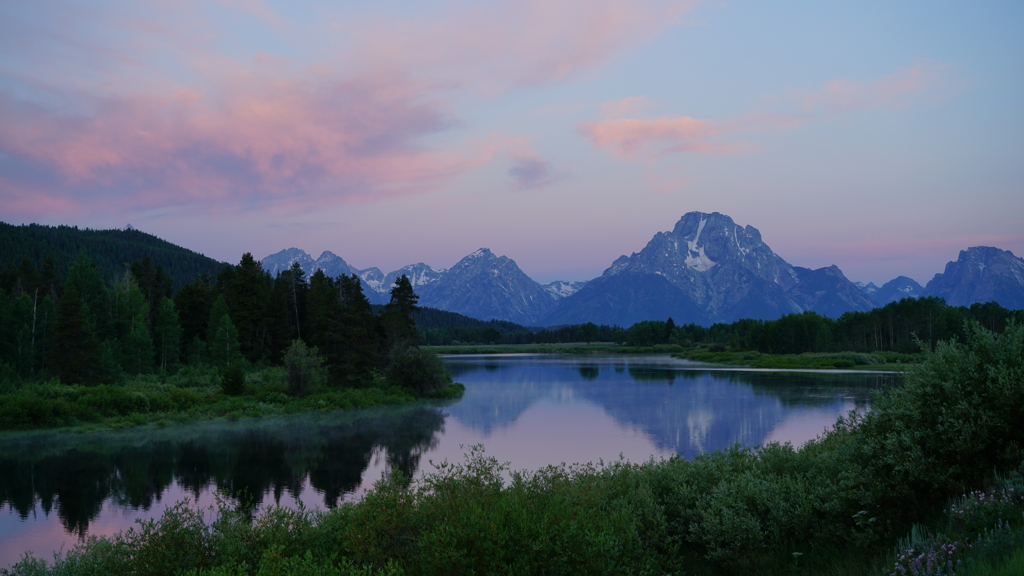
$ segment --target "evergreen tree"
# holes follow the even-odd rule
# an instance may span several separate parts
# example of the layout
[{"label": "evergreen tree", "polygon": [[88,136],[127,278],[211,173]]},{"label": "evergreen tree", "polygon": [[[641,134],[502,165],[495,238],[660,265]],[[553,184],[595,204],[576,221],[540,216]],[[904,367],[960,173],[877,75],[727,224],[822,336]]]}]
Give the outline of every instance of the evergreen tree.
[{"label": "evergreen tree", "polygon": [[254,363],[267,354],[267,345],[269,338],[267,315],[270,299],[270,290],[271,278],[264,271],[260,263],[254,259],[251,253],[245,253],[231,276],[229,288],[226,295],[232,321],[237,331],[242,354]]},{"label": "evergreen tree", "polygon": [[56,311],[56,324],[49,343],[50,365],[64,384],[92,384],[98,368],[97,363],[98,346],[94,335],[88,326],[86,306],[79,294],[77,286],[73,284],[66,288]]},{"label": "evergreen tree", "polygon": [[344,380],[351,386],[369,381],[371,371],[380,364],[380,343],[379,321],[363,291],[359,277],[353,274],[349,276],[342,275],[338,277],[338,295],[341,316],[339,330],[340,349],[337,360],[344,370]]},{"label": "evergreen tree", "polygon": [[69,269],[65,289],[71,287],[75,288],[87,312],[87,319],[89,328],[97,338],[103,339],[109,337],[114,336],[111,321],[111,302],[109,292],[104,281],[95,266],[83,251]]},{"label": "evergreen tree", "polygon": [[57,300],[59,296],[60,282],[55,270],[55,264],[52,256],[47,256],[40,270],[39,277],[39,282],[40,296],[44,298],[48,297],[53,301]]},{"label": "evergreen tree", "polygon": [[216,366],[225,367],[238,359],[240,350],[239,333],[231,318],[226,301],[223,296],[219,296],[213,306],[208,324],[207,341],[207,349],[211,363]]},{"label": "evergreen tree", "polygon": [[337,285],[321,270],[317,270],[310,278],[308,290],[306,296],[307,303],[305,307],[307,313],[305,341],[318,348],[324,355],[333,372],[340,360],[338,356],[341,336],[339,329],[341,320],[341,308]]},{"label": "evergreen tree", "polygon": [[591,321],[580,326],[579,334],[582,340],[589,344],[597,337],[599,330],[598,326]]},{"label": "evergreen tree", "polygon": [[[202,275],[196,277],[193,281],[183,286],[174,297],[175,308],[178,313],[180,325],[182,329],[181,341],[189,343],[188,345],[191,349],[196,338],[205,338],[213,304],[217,297],[217,292],[209,275]],[[194,352],[189,350],[190,355]]]},{"label": "evergreen tree", "polygon": [[[290,322],[294,325],[296,337],[302,339],[302,320],[306,317],[305,308],[309,287],[306,281],[305,274],[298,262],[293,262],[291,267],[286,276],[282,276],[286,279],[286,291],[288,299],[289,318]],[[322,275],[326,278],[322,271],[318,270]]]},{"label": "evergreen tree", "polygon": [[34,292],[39,287],[40,279],[35,267],[27,257],[23,257],[19,265],[16,270],[15,282],[12,288],[15,294]]},{"label": "evergreen tree", "polygon": [[419,333],[416,328],[413,315],[421,310],[418,304],[418,296],[414,293],[412,284],[404,273],[396,282],[390,293],[392,298],[384,308],[382,319],[390,349],[399,348],[419,346]]},{"label": "evergreen tree", "polygon": [[182,331],[178,321],[178,316],[173,300],[167,297],[163,297],[158,305],[158,309],[156,317],[155,332],[157,336],[157,346],[160,369],[166,371],[178,363],[180,352],[180,340]]},{"label": "evergreen tree", "polygon": [[113,336],[121,344],[121,366],[124,371],[131,374],[151,373],[154,357],[154,344],[148,327],[150,318],[149,307],[144,294],[140,289],[133,274],[126,271],[121,281],[112,289],[112,322],[114,330]]},{"label": "evergreen tree", "polygon": [[229,309],[224,295],[218,295],[213,302],[209,313],[209,317],[207,321],[207,330],[205,336],[207,343],[211,342],[215,336],[220,320],[224,315],[229,315]]}]

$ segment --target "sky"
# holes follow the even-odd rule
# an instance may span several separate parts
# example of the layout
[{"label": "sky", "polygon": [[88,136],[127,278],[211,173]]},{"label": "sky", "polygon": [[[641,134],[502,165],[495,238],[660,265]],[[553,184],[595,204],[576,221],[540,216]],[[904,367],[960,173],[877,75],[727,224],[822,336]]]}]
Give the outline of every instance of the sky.
[{"label": "sky", "polygon": [[246,251],[259,259],[288,247],[334,252],[355,267],[391,270],[420,261],[444,269],[482,246],[511,258],[536,281],[585,280],[598,276],[619,255],[638,251],[689,211],[720,212],[759,230],[765,243],[791,264],[813,268],[837,264],[851,280],[880,284],[903,274],[923,284],[969,246],[996,246],[1024,257],[1024,3],[1016,1],[793,1],[531,0],[318,2],[247,0],[69,1],[0,2],[0,221],[100,228],[134,227],[219,260],[236,263]]}]

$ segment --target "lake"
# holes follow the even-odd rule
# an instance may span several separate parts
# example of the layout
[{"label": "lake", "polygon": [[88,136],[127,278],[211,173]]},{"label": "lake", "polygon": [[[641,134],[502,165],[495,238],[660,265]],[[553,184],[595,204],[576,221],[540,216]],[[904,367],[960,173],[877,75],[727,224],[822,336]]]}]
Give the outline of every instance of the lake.
[{"label": "lake", "polygon": [[896,375],[885,374],[711,369],[662,355],[642,356],[499,355],[446,357],[455,380],[466,384],[466,394],[458,401],[370,410],[313,414],[253,421],[219,422],[95,433],[35,433],[0,436],[0,568],[16,562],[27,549],[44,558],[88,535],[110,535],[134,525],[136,520],[158,517],[167,506],[186,498],[204,508],[213,504],[218,493],[233,501],[244,497],[257,506],[274,505],[328,508],[358,497],[392,469],[417,478],[432,470],[431,462],[462,461],[472,445],[483,444],[486,454],[517,469],[537,469],[550,464],[625,460],[637,462],[679,454],[686,458],[734,445],[755,446],[774,441],[801,444],[825,431],[843,413],[868,410],[871,391],[892,384]]}]

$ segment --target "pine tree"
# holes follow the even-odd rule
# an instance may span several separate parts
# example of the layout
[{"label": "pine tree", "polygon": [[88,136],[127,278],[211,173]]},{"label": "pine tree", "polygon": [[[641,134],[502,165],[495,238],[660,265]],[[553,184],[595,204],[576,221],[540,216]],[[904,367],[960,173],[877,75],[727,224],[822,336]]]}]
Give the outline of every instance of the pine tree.
[{"label": "pine tree", "polygon": [[74,287],[85,307],[90,330],[100,339],[114,336],[111,320],[111,301],[108,289],[98,270],[83,251],[69,269],[65,288]]},{"label": "pine tree", "polygon": [[197,338],[205,338],[211,310],[217,295],[213,282],[208,275],[202,275],[197,277],[190,283],[183,286],[174,297],[174,304],[179,316],[179,320],[182,330],[181,341],[191,343]]},{"label": "pine tree", "polygon": [[94,334],[88,327],[86,307],[75,285],[71,285],[66,288],[56,311],[56,325],[49,344],[50,363],[62,382],[66,384],[92,384],[98,368],[96,364],[98,348]]},{"label": "pine tree", "polygon": [[370,372],[380,364],[380,348],[379,321],[363,291],[358,275],[353,274],[349,276],[342,275],[338,277],[338,294],[340,305],[340,320],[338,329],[340,346],[338,360],[344,371],[343,380],[350,385],[357,385],[367,382],[370,378]]},{"label": "pine tree", "polygon": [[226,302],[223,296],[219,296],[213,306],[208,324],[207,341],[207,348],[210,360],[213,365],[221,367],[227,366],[238,359],[240,347],[239,340],[239,333],[230,316]]},{"label": "pine tree", "polygon": [[160,301],[156,317],[155,332],[157,336],[157,346],[160,369],[166,371],[178,363],[180,352],[180,340],[182,331],[178,321],[178,316],[173,300],[164,296]]},{"label": "pine tree", "polygon": [[226,295],[232,321],[237,330],[242,354],[253,363],[266,355],[269,336],[267,313],[270,302],[270,292],[271,278],[262,268],[261,264],[255,260],[251,253],[245,253],[240,262],[234,269]]},{"label": "pine tree", "polygon": [[397,348],[414,347],[419,345],[419,334],[415,326],[413,315],[420,310],[418,304],[418,296],[414,293],[412,284],[404,273],[396,282],[390,293],[391,297],[390,301],[384,308],[382,319],[390,348]]},{"label": "pine tree", "polygon": [[121,368],[129,374],[141,374],[151,372],[154,358],[154,346],[152,337],[149,331],[149,305],[132,272],[125,272],[123,279],[112,289],[112,322],[114,330],[113,336],[121,344]]},{"label": "pine tree", "polygon": [[305,341],[318,348],[326,357],[328,365],[333,369],[339,364],[339,359],[341,308],[338,289],[334,281],[321,270],[317,270],[310,278],[309,287],[306,297],[307,303],[305,307],[307,313]]},{"label": "pine tree", "polygon": [[[297,338],[302,339],[302,321],[305,316],[305,307],[307,294],[309,289],[304,272],[298,262],[293,262],[291,267],[287,276],[287,291],[290,320],[294,325]],[[322,271],[317,270],[322,274]]]}]

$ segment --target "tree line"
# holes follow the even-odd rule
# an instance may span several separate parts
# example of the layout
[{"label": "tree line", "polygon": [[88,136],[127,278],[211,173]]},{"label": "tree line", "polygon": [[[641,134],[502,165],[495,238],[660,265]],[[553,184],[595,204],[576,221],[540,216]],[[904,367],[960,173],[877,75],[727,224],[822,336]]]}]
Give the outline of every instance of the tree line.
[{"label": "tree line", "polygon": [[49,266],[59,278],[65,278],[81,252],[86,252],[97,267],[101,277],[108,282],[116,281],[122,275],[124,263],[137,262],[149,257],[155,266],[161,266],[176,290],[203,272],[215,276],[225,264],[138,230],[95,230],[66,226],[53,227],[35,224],[17,226],[0,222],[0,270],[15,269],[25,258],[38,269]]},{"label": "tree line", "polygon": [[828,352],[884,352],[913,353],[921,351],[921,345],[934,346],[938,341],[963,340],[966,321],[974,321],[992,332],[1002,333],[1010,321],[1024,322],[1024,310],[1008,310],[995,302],[975,303],[970,306],[950,306],[941,297],[906,298],[866,312],[847,312],[837,319],[828,318],[811,311],[787,315],[775,320],[742,319],[730,324],[721,323],[706,327],[695,324],[675,325],[671,318],[666,321],[647,321],[636,323],[623,333],[623,342],[632,346],[649,346],[661,344],[676,344],[686,347],[717,344],[740,351],[753,350],[764,353],[789,354]]},{"label": "tree line", "polygon": [[[419,350],[420,336],[412,317],[421,309],[410,282],[404,276],[395,283],[390,302],[375,314],[356,275],[332,278],[319,271],[308,278],[297,263],[273,277],[247,252],[237,265],[225,265],[214,277],[203,273],[174,292],[171,277],[148,257],[124,267],[116,283],[105,282],[97,266],[83,251],[69,268],[65,280],[60,279],[50,258],[38,270],[28,258],[0,273],[0,380],[58,377],[65,384],[100,384],[117,382],[122,376],[172,372],[184,365],[212,365],[223,369],[245,362],[252,364],[286,364],[291,374],[313,374],[323,367],[329,386],[364,386],[381,370],[394,382],[413,383],[425,392],[444,386],[446,376],[439,360]],[[310,382],[289,382],[300,395]]]}]

